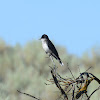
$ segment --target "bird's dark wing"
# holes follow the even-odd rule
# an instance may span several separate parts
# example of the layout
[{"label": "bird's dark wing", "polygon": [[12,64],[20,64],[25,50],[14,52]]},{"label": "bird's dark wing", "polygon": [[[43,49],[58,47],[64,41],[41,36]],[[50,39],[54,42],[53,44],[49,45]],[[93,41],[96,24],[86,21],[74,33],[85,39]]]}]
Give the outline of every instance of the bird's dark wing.
[{"label": "bird's dark wing", "polygon": [[49,49],[53,52],[52,53],[51,55],[57,59],[61,60],[60,59],[58,53],[55,47],[51,41],[49,39],[48,44]]}]

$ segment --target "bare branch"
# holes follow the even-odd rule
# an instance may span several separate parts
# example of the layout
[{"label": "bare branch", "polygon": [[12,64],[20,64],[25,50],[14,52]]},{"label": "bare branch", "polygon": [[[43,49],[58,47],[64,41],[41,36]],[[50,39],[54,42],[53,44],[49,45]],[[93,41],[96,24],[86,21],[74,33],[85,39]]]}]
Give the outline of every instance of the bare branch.
[{"label": "bare branch", "polygon": [[68,66],[68,62],[67,65],[67,66],[73,78],[75,79],[75,78],[70,69]]},{"label": "bare branch", "polygon": [[72,100],[74,100],[75,88],[75,84],[71,85],[73,86],[72,91],[73,89],[72,93],[73,91],[72,96]]},{"label": "bare branch", "polygon": [[94,81],[95,79],[100,85],[100,79],[99,79],[91,73],[88,73],[94,77]]},{"label": "bare branch", "polygon": [[92,66],[88,68],[85,72],[87,72],[90,68],[91,70]]},{"label": "bare branch", "polygon": [[37,100],[41,100],[37,98],[36,97],[26,93],[20,92],[22,91],[17,90],[19,93],[24,94]]},{"label": "bare branch", "polygon": [[53,70],[51,70],[51,73],[55,83],[58,88],[61,92],[62,95],[64,95],[64,98],[67,100],[68,100],[68,98],[65,92],[60,85],[57,79],[54,75]]},{"label": "bare branch", "polygon": [[98,88],[94,90],[88,98],[87,100],[89,100],[92,95],[98,90],[100,89],[100,85]]}]

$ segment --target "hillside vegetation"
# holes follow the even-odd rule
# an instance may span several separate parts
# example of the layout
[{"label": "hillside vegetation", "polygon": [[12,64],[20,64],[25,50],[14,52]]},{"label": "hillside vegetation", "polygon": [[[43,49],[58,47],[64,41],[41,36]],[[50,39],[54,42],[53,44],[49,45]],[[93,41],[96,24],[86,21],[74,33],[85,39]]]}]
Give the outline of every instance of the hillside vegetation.
[{"label": "hillside vegetation", "polygon": [[[6,43],[5,42],[5,41],[1,39],[0,42],[0,100],[31,100],[33,99],[24,95],[20,95],[17,91],[18,90],[31,94],[37,97],[41,97],[44,100],[56,100],[60,92],[58,90],[55,85],[48,85],[44,84],[49,82],[47,80],[51,78],[50,70],[49,66],[52,66],[51,60],[48,57],[43,50],[40,41],[31,41],[26,44],[27,45],[22,46],[19,44],[14,45],[16,46],[12,46]],[[88,71],[91,72],[99,78],[100,78],[100,48],[93,47],[89,53],[87,52],[86,52],[81,56],[83,57],[77,57],[76,55],[70,54],[67,51],[64,47],[60,46],[56,46],[60,56],[64,64],[64,67],[61,67],[58,62],[58,61],[55,60],[55,62],[58,67],[58,72],[64,77],[68,77],[72,78],[72,76],[69,71],[67,67],[68,65],[71,70],[73,74],[75,77],[79,75],[80,73],[85,71],[90,67],[92,66],[92,68]],[[92,93],[91,92],[94,88],[98,87],[96,81],[89,86],[89,89],[88,93]],[[91,98],[91,100],[97,100],[94,98],[100,98],[100,91],[99,89]]]}]

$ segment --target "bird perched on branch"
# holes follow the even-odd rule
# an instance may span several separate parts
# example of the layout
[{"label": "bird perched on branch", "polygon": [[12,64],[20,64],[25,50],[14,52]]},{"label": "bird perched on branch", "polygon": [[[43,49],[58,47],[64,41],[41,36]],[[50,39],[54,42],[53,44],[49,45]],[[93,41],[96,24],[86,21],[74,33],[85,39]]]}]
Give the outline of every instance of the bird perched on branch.
[{"label": "bird perched on branch", "polygon": [[62,67],[64,65],[61,60],[55,47],[51,41],[50,41],[48,36],[45,34],[43,35],[42,36],[40,39],[42,42],[42,46],[46,53],[47,54],[49,54],[49,56],[53,56],[56,60],[58,60]]}]

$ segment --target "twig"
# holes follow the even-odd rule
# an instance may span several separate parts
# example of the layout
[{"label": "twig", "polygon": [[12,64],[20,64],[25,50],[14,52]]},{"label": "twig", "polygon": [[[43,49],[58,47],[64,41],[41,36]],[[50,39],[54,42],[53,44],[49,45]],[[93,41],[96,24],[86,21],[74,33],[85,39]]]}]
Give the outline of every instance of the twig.
[{"label": "twig", "polygon": [[94,81],[95,79],[100,85],[100,79],[99,79],[91,73],[88,73],[94,77]]},{"label": "twig", "polygon": [[87,93],[85,93],[86,97],[88,98],[89,97]]},{"label": "twig", "polygon": [[73,91],[72,96],[72,100],[74,100],[74,96],[75,90],[75,84],[71,85],[73,86],[72,89]]},{"label": "twig", "polygon": [[88,68],[85,72],[87,72],[90,68],[91,70],[92,66]]},{"label": "twig", "polygon": [[55,72],[55,74],[57,74],[56,69],[57,69],[53,59],[52,56],[49,56],[52,62],[53,62],[54,68],[53,68]]},{"label": "twig", "polygon": [[59,90],[61,91],[62,95],[64,95],[64,98],[67,100],[68,100],[68,98],[65,92],[61,87],[57,79],[54,75],[53,70],[51,70],[51,73],[55,83]]},{"label": "twig", "polygon": [[90,95],[87,100],[89,100],[92,95],[98,90],[100,89],[100,85],[98,88],[93,91]]},{"label": "twig", "polygon": [[51,55],[50,58],[53,63],[55,67],[56,66],[52,57]]},{"label": "twig", "polygon": [[36,97],[26,93],[20,92],[22,91],[17,90],[19,93],[24,94],[35,99],[39,100],[41,99],[36,98]]},{"label": "twig", "polygon": [[87,92],[87,89],[89,85],[94,78],[95,77],[91,78],[90,80],[86,79],[84,83],[84,86],[80,89],[76,95],[77,100],[82,94]]},{"label": "twig", "polygon": [[65,80],[66,81],[68,79],[62,78],[57,72],[57,77],[61,80]]},{"label": "twig", "polygon": [[68,62],[67,65],[67,66],[73,78],[75,79],[75,78],[70,69],[68,66]]},{"label": "twig", "polygon": [[81,73],[79,66],[78,64],[79,73]]}]

